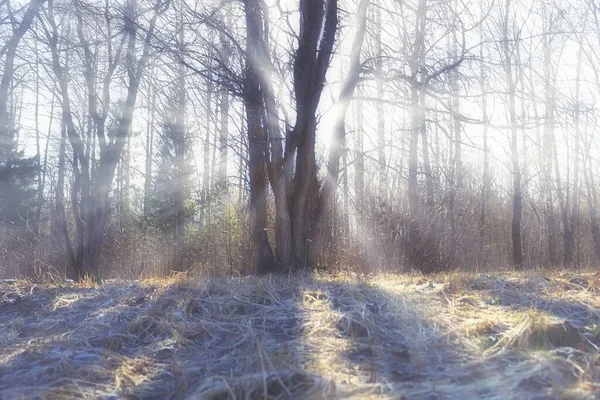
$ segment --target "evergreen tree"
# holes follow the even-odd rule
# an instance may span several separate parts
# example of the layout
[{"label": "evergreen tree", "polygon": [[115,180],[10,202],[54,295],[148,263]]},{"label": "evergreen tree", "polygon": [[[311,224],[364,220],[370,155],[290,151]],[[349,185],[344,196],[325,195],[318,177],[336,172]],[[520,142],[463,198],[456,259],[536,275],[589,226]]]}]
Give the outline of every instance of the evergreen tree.
[{"label": "evergreen tree", "polygon": [[39,167],[37,157],[24,158],[24,151],[18,151],[15,128],[6,125],[0,132],[0,223],[15,225],[21,225],[28,224],[31,218],[34,218],[37,202],[37,172]]},{"label": "evergreen tree", "polygon": [[191,171],[190,155],[186,130],[180,115],[181,111],[175,105],[167,106],[167,112],[163,114],[168,116],[161,124],[162,129],[159,135],[158,152],[158,162],[156,168],[156,174],[153,178],[150,217],[150,222],[163,231],[173,234],[173,238],[177,239],[177,233],[178,216],[189,217],[193,213],[188,200],[190,196],[190,186],[189,179]]}]

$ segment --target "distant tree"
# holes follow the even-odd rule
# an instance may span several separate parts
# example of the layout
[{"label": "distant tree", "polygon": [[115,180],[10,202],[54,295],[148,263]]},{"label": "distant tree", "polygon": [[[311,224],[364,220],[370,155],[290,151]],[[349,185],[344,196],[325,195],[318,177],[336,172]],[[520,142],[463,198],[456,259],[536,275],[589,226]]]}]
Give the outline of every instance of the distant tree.
[{"label": "distant tree", "polygon": [[186,216],[186,201],[190,196],[190,185],[189,180],[191,172],[190,154],[189,149],[186,145],[186,130],[181,120],[177,116],[180,99],[169,99],[170,103],[163,114],[167,118],[163,120],[161,129],[158,135],[158,151],[150,198],[149,212],[151,224],[170,234],[175,242],[183,237],[181,222]]},{"label": "distant tree", "polygon": [[36,157],[24,157],[24,151],[18,151],[15,136],[16,128],[4,130],[4,139],[0,147],[0,222],[6,224],[22,226],[33,222],[34,216],[35,218],[38,199],[37,190],[37,182],[39,165]]}]

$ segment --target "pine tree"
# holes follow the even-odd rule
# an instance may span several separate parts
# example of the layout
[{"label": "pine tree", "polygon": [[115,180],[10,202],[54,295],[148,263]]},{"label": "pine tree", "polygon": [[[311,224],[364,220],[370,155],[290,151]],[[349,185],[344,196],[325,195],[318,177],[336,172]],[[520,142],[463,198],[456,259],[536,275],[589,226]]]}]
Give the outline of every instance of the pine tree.
[{"label": "pine tree", "polygon": [[31,218],[35,217],[37,201],[37,172],[39,167],[37,157],[26,158],[24,152],[18,150],[16,138],[16,129],[7,125],[0,132],[0,223],[8,224],[13,226],[26,225],[30,223]]},{"label": "pine tree", "polygon": [[173,234],[173,239],[177,240],[182,233],[178,226],[178,219],[185,219],[193,213],[189,206],[190,190],[189,178],[191,173],[190,154],[187,144],[188,140],[185,125],[179,115],[180,112],[175,104],[167,107],[169,111],[163,114],[169,116],[161,125],[161,131],[159,135],[158,152],[158,162],[156,168],[156,174],[153,178],[152,193],[150,201],[150,223],[167,233]]}]

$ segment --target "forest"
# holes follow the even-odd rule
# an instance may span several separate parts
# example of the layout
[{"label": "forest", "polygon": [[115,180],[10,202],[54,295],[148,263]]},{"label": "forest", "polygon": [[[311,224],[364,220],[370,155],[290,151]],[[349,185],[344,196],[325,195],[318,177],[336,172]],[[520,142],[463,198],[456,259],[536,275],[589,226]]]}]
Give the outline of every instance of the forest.
[{"label": "forest", "polygon": [[596,184],[599,176],[596,96],[600,88],[597,66],[600,31],[597,5],[592,1],[569,2],[553,1],[403,1],[267,3],[239,2],[191,4],[181,1],[137,2],[38,1],[2,4],[3,65],[0,98],[2,163],[0,167],[1,272],[5,277],[131,278],[155,276],[184,271],[201,271],[210,275],[310,269],[316,266],[365,271],[444,271],[459,268],[482,271],[508,267],[519,269],[559,266],[597,266],[600,254],[600,225]]},{"label": "forest", "polygon": [[0,0],[0,321],[0,398],[193,398],[197,399],[338,398],[592,398],[600,388],[600,213],[600,105],[600,1],[591,0]]}]

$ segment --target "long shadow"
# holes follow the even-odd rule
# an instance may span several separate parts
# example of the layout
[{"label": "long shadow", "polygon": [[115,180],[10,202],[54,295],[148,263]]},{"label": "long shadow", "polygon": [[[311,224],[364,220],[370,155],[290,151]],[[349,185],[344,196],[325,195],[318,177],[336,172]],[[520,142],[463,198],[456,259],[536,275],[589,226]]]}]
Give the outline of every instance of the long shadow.
[{"label": "long shadow", "polygon": [[[412,312],[410,302],[401,304],[393,299],[394,294],[380,288],[361,283],[355,284],[334,283],[328,286],[331,307],[343,316],[337,326],[337,334],[347,339],[349,344],[343,358],[361,371],[365,383],[382,382],[381,395],[390,395],[396,398],[449,398],[453,399],[476,398],[531,398],[537,395],[553,395],[576,383],[566,359],[573,360],[582,353],[574,349],[559,349],[550,352],[547,359],[534,357],[526,351],[514,351],[508,350],[487,359],[482,359],[459,341],[452,341],[447,338],[453,334],[442,329],[429,336],[429,343],[418,342],[415,336],[419,336],[418,331],[436,331],[436,322]],[[357,302],[344,302],[341,298],[359,295],[361,307],[357,307]],[[555,309],[560,311],[564,305],[559,302],[546,302]],[[420,328],[414,329],[416,323]]]},{"label": "long shadow", "polygon": [[37,286],[33,288],[19,288],[29,290],[27,295],[0,310],[0,319],[12,322],[4,326],[3,346],[0,350],[0,399],[62,397],[83,398],[95,383],[106,385],[106,371],[113,371],[119,364],[120,351],[126,348],[122,338],[129,338],[123,328],[137,314],[133,309],[139,305],[129,295],[129,291],[142,292],[148,289],[141,289],[134,284],[126,287],[106,286],[99,289],[70,287],[54,288],[50,289]]},{"label": "long shadow", "polygon": [[[327,289],[332,309],[339,313],[341,317],[336,327],[338,336],[346,339],[348,343],[347,349],[342,356],[350,370],[358,370],[364,384],[380,383],[379,394],[384,395],[406,396],[410,393],[414,395],[414,389],[422,387],[422,396],[435,398],[435,391],[427,394],[427,382],[430,377],[448,373],[449,361],[428,357],[414,337],[409,337],[413,331],[411,327],[418,325],[425,330],[432,328],[433,322],[421,317],[392,301],[390,293],[370,285],[362,284],[332,283]],[[449,358],[452,351],[446,351]]]},{"label": "long shadow", "polygon": [[[245,278],[240,282],[228,283],[226,279],[211,281],[189,290],[183,303],[168,312],[179,312],[189,326],[185,328],[180,324],[177,334],[184,336],[166,353],[162,350],[148,355],[153,364],[163,365],[163,370],[126,394],[128,398],[138,399],[181,398],[214,399],[231,398],[261,398],[266,393],[270,396],[285,395],[289,385],[309,384],[307,377],[288,365],[294,361],[290,359],[289,347],[302,339],[304,317],[297,303],[302,291],[299,286],[280,285],[282,277],[273,278],[276,283],[270,284],[268,278]],[[168,299],[172,294],[165,292]]]},{"label": "long shadow", "polygon": [[[284,277],[220,279],[192,284],[174,284],[168,287],[146,286],[138,284],[108,285],[98,289],[63,288],[48,290],[43,300],[35,299],[34,310],[24,308],[18,318],[32,318],[34,329],[13,336],[12,342],[0,350],[0,399],[26,398],[179,399],[187,398],[206,399],[262,398],[341,398],[341,381],[329,386],[325,374],[311,373],[315,341],[308,341],[307,323],[313,323],[310,310],[304,304],[307,291],[327,302],[332,312],[338,316],[331,333],[345,344],[339,351],[342,363],[330,367],[352,371],[356,380],[349,385],[364,384],[377,390],[371,395],[398,398],[466,398],[465,393],[480,397],[493,397],[494,389],[478,384],[492,373],[501,374],[512,368],[524,368],[523,377],[534,364],[521,364],[519,355],[505,355],[494,363],[493,370],[485,363],[469,358],[468,352],[457,343],[423,344],[411,336],[420,329],[436,331],[435,322],[414,313],[406,303],[401,307],[389,292],[373,286],[303,277],[296,284]],[[523,388],[530,394],[549,389],[552,380],[550,376]],[[0,313],[3,322],[11,318],[15,309],[5,307]],[[439,350],[428,355],[420,346]],[[65,321],[56,327],[44,321]],[[451,393],[448,387],[469,388]]]},{"label": "long shadow", "polygon": [[[503,279],[496,279],[496,284],[490,287],[479,286],[477,280],[474,280],[473,290],[489,290],[491,304],[516,310],[525,310],[534,309],[567,321],[579,327],[595,324],[600,324],[600,310],[575,300],[557,299],[544,295],[539,283],[550,284],[538,277],[538,279],[529,279],[522,282],[516,282]],[[585,290],[587,289],[587,282],[579,278],[574,278],[565,283],[561,289],[567,292]],[[549,286],[546,291],[556,289]]]},{"label": "long shadow", "polygon": [[10,284],[0,283],[0,344],[4,347],[22,342],[27,338],[31,339],[37,335],[55,334],[68,329],[68,325],[74,322],[63,318],[64,316],[60,309],[61,305],[57,303],[57,295],[65,296],[65,300],[70,296],[77,298],[91,294],[91,289],[75,287],[58,287],[48,288],[43,286],[30,284],[24,285],[15,282]]},{"label": "long shadow", "polygon": [[[263,394],[262,383],[267,382],[269,392],[286,393],[292,385],[310,387],[310,381],[320,377],[297,374],[296,355],[288,350],[302,341],[304,314],[298,306],[302,295],[300,286],[278,284],[284,278],[275,278],[271,285],[268,279],[249,278],[244,281],[215,280],[196,284],[176,284],[163,288],[137,285],[108,285],[98,289],[77,289],[72,288],[46,289],[34,299],[19,299],[20,308],[4,308],[0,318],[8,317],[18,311],[18,318],[25,319],[27,329],[10,333],[11,337],[0,351],[0,399],[48,397],[80,398],[102,394],[103,398],[158,399],[173,398],[186,398],[196,392],[201,393],[198,398],[220,398],[224,382],[235,386],[235,378],[255,374],[262,377],[254,389]],[[250,390],[251,381],[239,383],[237,390]]]}]

